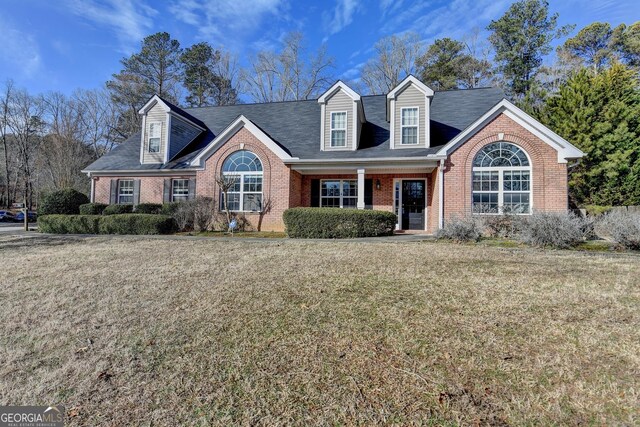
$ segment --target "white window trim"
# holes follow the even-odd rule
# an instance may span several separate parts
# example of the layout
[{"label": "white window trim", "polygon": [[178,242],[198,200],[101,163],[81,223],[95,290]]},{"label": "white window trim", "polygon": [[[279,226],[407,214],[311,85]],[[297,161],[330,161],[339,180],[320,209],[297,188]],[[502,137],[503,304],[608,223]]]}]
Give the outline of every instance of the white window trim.
[{"label": "white window trim", "polygon": [[[330,133],[329,137],[330,139],[329,143],[330,148],[341,149],[346,149],[348,146],[348,111],[331,111],[329,119],[330,121]],[[334,114],[344,114],[345,116],[344,125],[344,129],[338,129],[333,127],[334,120],[333,119]],[[344,145],[334,145],[333,138],[333,130],[338,131],[344,131],[345,137],[344,141]]]},{"label": "white window trim", "polygon": [[[405,147],[411,147],[420,146],[420,124],[419,126],[420,118],[420,110],[419,106],[411,106],[409,107],[401,107],[400,112],[400,134],[399,145]],[[403,114],[405,110],[412,110],[417,109],[417,121],[416,125],[403,125]],[[403,143],[403,128],[412,128],[414,127],[416,128],[416,144],[410,143]]]},{"label": "white window trim", "polygon": [[[178,181],[186,181],[187,184],[186,189],[187,187],[186,200],[188,200],[190,196],[189,191],[189,189],[190,179],[186,178],[176,178],[171,180],[171,201],[174,202],[176,201],[175,196],[176,198],[175,189],[175,182]],[[183,199],[179,199],[179,201],[185,200]],[[185,196],[182,194],[178,196]]]},{"label": "white window trim", "polygon": [[344,198],[352,199],[352,198],[356,199],[356,205],[352,207],[348,207],[348,209],[357,209],[357,195],[354,197],[348,196],[344,197],[342,193],[343,189],[343,182],[347,181],[351,181],[355,182],[357,194],[359,190],[358,183],[358,178],[353,179],[321,179],[319,189],[319,207],[323,207],[322,202],[323,199],[330,199],[337,198],[334,196],[322,196],[322,182],[339,182],[340,193],[339,198],[340,199],[339,208],[344,209]]},{"label": "white window trim", "polygon": [[[227,194],[239,194],[239,210],[230,210],[231,212],[248,213],[260,213],[264,207],[264,191],[251,191],[244,191],[244,180],[246,175],[259,175],[262,179],[261,186],[263,190],[264,190],[264,171],[244,171],[240,172],[223,172],[223,176],[234,177],[240,177],[240,191],[228,191]],[[261,203],[261,210],[256,211],[250,210],[244,210],[244,194],[259,194],[262,196]]]},{"label": "white window trim", "polygon": [[[117,183],[117,197],[116,204],[133,204],[134,202],[133,197],[134,199],[135,183],[133,179],[120,179]],[[131,194],[127,194],[125,195],[121,194],[122,182],[131,182]],[[131,197],[133,201],[125,203],[121,202],[121,197]]]},{"label": "white window trim", "polygon": [[[154,122],[149,122],[147,130],[147,153],[159,155],[162,150],[162,121],[152,121]],[[159,138],[158,147],[158,151],[151,151],[151,146],[150,142],[152,138],[151,133],[151,129],[156,127],[157,126],[160,128],[158,140]]]},{"label": "white window trim", "polygon": [[[533,211],[533,176],[531,162],[529,159],[529,166],[492,167],[472,167],[471,187],[471,208],[473,215],[504,215],[504,193],[529,193],[529,212],[521,213],[516,213],[510,212],[509,215],[531,215]],[[473,212],[473,193],[484,194],[496,193],[496,191],[478,190],[473,190],[473,172],[498,172],[498,212]],[[503,185],[504,179],[503,181],[504,172],[510,172],[508,171],[529,172],[529,191],[512,191],[514,190],[505,191]],[[522,150],[525,154],[528,158],[528,154],[523,150]]]}]

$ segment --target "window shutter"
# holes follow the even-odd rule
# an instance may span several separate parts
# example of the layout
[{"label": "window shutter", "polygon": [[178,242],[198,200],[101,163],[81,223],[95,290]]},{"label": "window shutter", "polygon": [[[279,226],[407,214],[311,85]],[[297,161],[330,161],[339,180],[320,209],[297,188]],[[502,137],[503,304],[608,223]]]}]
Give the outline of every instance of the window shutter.
[{"label": "window shutter", "polygon": [[195,198],[196,194],[196,180],[195,178],[191,178],[190,180],[189,178],[189,190],[188,197],[190,200]]},{"label": "window shutter", "polygon": [[311,182],[311,198],[310,196],[311,207],[319,207],[320,205],[320,180],[318,179],[312,179]]},{"label": "window shutter", "polygon": [[135,179],[133,183],[133,204],[137,206],[140,202],[140,179]]},{"label": "window shutter", "polygon": [[169,178],[164,179],[163,199],[163,203],[167,203],[171,202],[171,179]]},{"label": "window shutter", "polygon": [[365,209],[373,209],[373,179],[365,179],[364,197]]},{"label": "window shutter", "polygon": [[118,181],[117,179],[111,179],[110,184],[110,199],[109,203],[112,204],[116,204],[117,202]]}]

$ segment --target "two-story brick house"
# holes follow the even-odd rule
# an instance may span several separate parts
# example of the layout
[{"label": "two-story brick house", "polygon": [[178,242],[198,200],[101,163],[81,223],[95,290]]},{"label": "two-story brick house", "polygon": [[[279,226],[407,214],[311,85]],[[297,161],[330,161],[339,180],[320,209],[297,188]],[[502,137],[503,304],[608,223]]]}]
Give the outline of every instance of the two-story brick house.
[{"label": "two-story brick house", "polygon": [[468,213],[491,214],[509,211],[525,215],[535,211],[564,211],[568,207],[567,168],[570,161],[584,156],[581,151],[505,99],[500,89],[490,88],[435,92],[411,75],[386,95],[360,96],[340,80],[316,100],[181,109],[155,95],[141,110],[142,128],[140,132],[86,168],[85,172],[91,177],[91,201],[107,203],[161,203],[206,196],[222,200],[214,178],[221,173],[233,176],[237,183],[228,196],[232,210],[243,213],[256,226],[261,215],[262,230],[283,230],[282,212],[290,207],[307,206],[389,210],[398,213],[398,230],[416,229],[434,233],[451,215]]}]

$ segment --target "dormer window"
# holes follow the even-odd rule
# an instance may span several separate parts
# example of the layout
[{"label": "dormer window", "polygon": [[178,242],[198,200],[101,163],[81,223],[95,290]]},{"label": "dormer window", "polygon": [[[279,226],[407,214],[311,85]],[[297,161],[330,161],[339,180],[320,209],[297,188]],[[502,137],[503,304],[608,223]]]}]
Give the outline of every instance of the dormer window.
[{"label": "dormer window", "polygon": [[331,147],[346,147],[347,120],[347,111],[343,112],[332,112],[331,115],[331,144],[330,142]]},{"label": "dormer window", "polygon": [[148,151],[151,153],[160,153],[161,137],[161,132],[162,122],[154,122],[149,124],[149,132]]},{"label": "dormer window", "polygon": [[401,108],[401,145],[407,145],[418,144],[418,127],[419,107],[410,107],[408,108]]}]

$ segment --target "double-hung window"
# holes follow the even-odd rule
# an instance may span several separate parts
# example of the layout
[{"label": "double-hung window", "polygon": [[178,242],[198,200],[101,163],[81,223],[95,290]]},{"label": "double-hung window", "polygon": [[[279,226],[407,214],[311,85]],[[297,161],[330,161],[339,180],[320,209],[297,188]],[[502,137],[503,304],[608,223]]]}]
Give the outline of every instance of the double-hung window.
[{"label": "double-hung window", "polygon": [[346,147],[347,119],[347,112],[331,112],[331,122],[330,143],[331,147]]},{"label": "double-hung window", "polygon": [[[230,211],[237,211],[260,212],[262,209],[263,187],[263,167],[259,158],[252,152],[245,150],[241,150],[233,153],[224,161],[222,169],[223,176],[228,180],[231,185],[227,192],[228,196],[228,207]],[[221,192],[221,209],[224,209],[224,193]]]},{"label": "double-hung window", "polygon": [[353,208],[357,208],[357,180],[322,180],[320,187],[320,207],[326,207]]},{"label": "double-hung window", "polygon": [[133,204],[134,188],[134,180],[118,180],[118,195],[117,204]]},{"label": "double-hung window", "polygon": [[527,154],[519,147],[513,144],[505,142],[495,142],[487,145],[474,157],[472,175],[472,204],[474,213],[495,214],[505,213],[526,214],[531,213],[531,166]]},{"label": "double-hung window", "polygon": [[418,107],[411,107],[407,108],[401,108],[401,145],[413,145],[418,144],[418,123],[419,111]]},{"label": "double-hung window", "polygon": [[189,179],[172,179],[172,201],[175,202],[187,200],[189,199]]},{"label": "double-hung window", "polygon": [[148,151],[151,153],[156,153],[160,152],[161,131],[162,123],[160,122],[153,122],[149,124],[148,141]]}]

